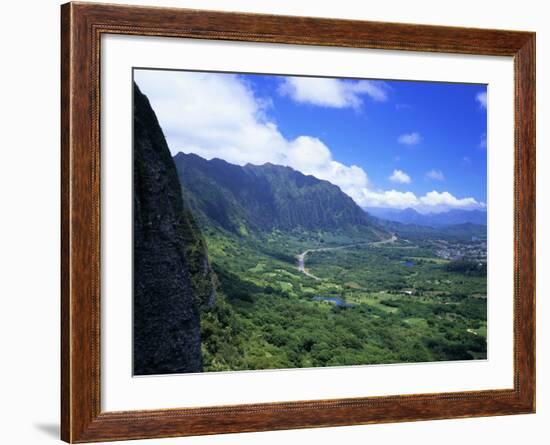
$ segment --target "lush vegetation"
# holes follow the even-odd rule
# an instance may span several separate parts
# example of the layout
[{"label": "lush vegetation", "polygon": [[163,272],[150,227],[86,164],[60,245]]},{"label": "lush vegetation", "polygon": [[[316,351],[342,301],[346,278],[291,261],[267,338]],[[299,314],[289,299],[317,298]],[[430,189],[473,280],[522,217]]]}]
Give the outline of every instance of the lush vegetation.
[{"label": "lush vegetation", "polygon": [[[474,359],[486,357],[486,308],[485,227],[467,224],[437,229],[379,221],[369,216],[336,186],[285,167],[272,165],[239,167],[220,160],[207,161],[195,155],[178,154],[174,159],[182,185],[184,199],[201,229],[207,247],[209,260],[217,278],[217,296],[201,306],[201,341],[204,371],[307,367]],[[190,259],[203,250],[202,239],[191,244]],[[297,257],[305,251],[305,270],[300,270]],[[208,290],[200,287],[200,281],[193,284],[204,297]],[[200,261],[195,261],[194,269],[200,270]]]},{"label": "lush vegetation", "polygon": [[308,248],[323,248],[345,237],[334,234],[317,234],[313,237],[303,233],[283,234],[277,231],[268,235],[239,237],[216,228],[209,228],[206,236],[211,260],[220,282],[217,304],[202,316],[202,340],[205,371],[279,368],[474,359],[486,357],[486,281],[485,276],[460,267],[452,267],[453,263],[434,256],[433,246],[401,242],[379,245],[361,244],[351,248],[312,252],[307,255],[306,266],[317,279],[306,276],[297,270],[295,255]]}]

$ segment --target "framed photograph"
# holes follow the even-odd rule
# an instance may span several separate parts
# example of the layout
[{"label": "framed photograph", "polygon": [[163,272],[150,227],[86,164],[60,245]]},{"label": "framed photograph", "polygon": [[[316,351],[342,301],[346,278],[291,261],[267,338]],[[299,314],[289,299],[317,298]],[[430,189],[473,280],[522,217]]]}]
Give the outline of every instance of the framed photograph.
[{"label": "framed photograph", "polygon": [[528,413],[535,412],[535,33],[523,32],[67,2],[62,8],[62,385],[62,439],[71,443]]}]

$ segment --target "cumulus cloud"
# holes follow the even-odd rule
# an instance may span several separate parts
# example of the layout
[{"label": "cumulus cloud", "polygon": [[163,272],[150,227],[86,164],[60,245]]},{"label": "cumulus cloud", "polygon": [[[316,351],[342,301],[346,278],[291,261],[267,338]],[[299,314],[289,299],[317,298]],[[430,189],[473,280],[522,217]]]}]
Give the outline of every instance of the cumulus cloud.
[{"label": "cumulus cloud", "polygon": [[480,105],[482,108],[486,109],[487,107],[487,92],[479,92],[476,96],[476,100]]},{"label": "cumulus cloud", "polygon": [[361,207],[413,207],[421,210],[425,208],[434,211],[445,208],[470,206],[475,209],[481,205],[472,198],[458,199],[447,193],[437,201],[434,195],[418,197],[411,192],[377,190],[369,180],[367,173],[363,168],[355,165],[349,166],[335,160],[329,147],[319,137],[304,135],[288,140],[279,130],[275,121],[269,118],[270,98],[256,97],[249,84],[237,75],[169,71],[135,70],[135,79],[143,93],[147,95],[157,116],[173,156],[180,151],[197,154],[207,159],[220,158],[232,163],[242,165],[249,163],[261,165],[267,162],[291,167],[305,174],[329,181],[338,186]]},{"label": "cumulus cloud", "polygon": [[309,104],[323,107],[342,108],[350,108],[359,109],[363,104],[362,96],[365,95],[376,101],[382,102],[387,100],[386,88],[383,82],[365,80],[357,81],[326,78],[298,77],[285,77],[279,88],[279,93],[291,98],[296,102]]},{"label": "cumulus cloud", "polygon": [[485,203],[481,203],[470,197],[466,198],[458,199],[448,192],[443,192],[431,191],[419,199],[421,203],[421,207],[428,211],[431,208],[436,208],[441,211],[452,208],[458,208],[467,209],[482,208],[486,207]]},{"label": "cumulus cloud", "polygon": [[441,170],[437,170],[433,169],[426,173],[426,177],[429,179],[440,181],[444,181],[445,179],[443,172]]},{"label": "cumulus cloud", "polygon": [[398,137],[398,141],[400,144],[411,145],[415,145],[421,142],[422,141],[422,137],[419,133],[415,132],[411,132],[413,133],[403,134]]},{"label": "cumulus cloud", "polygon": [[486,204],[478,201],[470,197],[460,199],[447,192],[431,191],[422,196],[418,196],[410,191],[402,192],[394,190],[372,190],[364,189],[360,203],[363,208],[375,207],[404,209],[405,208],[413,208],[422,213],[438,213],[458,208],[466,210],[481,209],[486,208]]},{"label": "cumulus cloud", "polygon": [[247,84],[238,75],[191,72],[136,70],[135,75],[136,82],[149,99],[156,113],[173,156],[180,151],[195,153],[207,159],[218,157],[232,163],[243,165],[247,163],[262,164],[267,162],[289,166],[300,171],[334,183],[352,195],[352,188],[368,187],[368,177],[363,169],[355,165],[347,166],[334,160],[328,147],[318,137],[303,135],[289,141],[280,133],[276,124],[267,117],[268,100],[257,98]]},{"label": "cumulus cloud", "polygon": [[394,190],[374,190],[364,189],[360,200],[358,201],[363,208],[375,207],[390,208],[398,208],[402,209],[412,207],[417,207],[419,203],[419,200],[413,192],[407,191],[403,192]]},{"label": "cumulus cloud", "polygon": [[480,149],[481,148],[487,148],[487,135],[488,134],[484,133],[480,136],[480,141],[478,145]]},{"label": "cumulus cloud", "polygon": [[411,180],[410,176],[403,171],[401,170],[394,170],[391,176],[388,178],[390,181],[402,184],[408,184],[412,181]]}]

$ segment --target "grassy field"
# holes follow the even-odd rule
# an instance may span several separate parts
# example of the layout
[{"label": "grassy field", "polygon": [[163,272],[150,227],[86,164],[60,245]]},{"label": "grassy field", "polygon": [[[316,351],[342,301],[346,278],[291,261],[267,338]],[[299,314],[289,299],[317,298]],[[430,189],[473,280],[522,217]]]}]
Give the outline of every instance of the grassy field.
[{"label": "grassy field", "polygon": [[[211,261],[219,280],[218,303],[202,315],[202,343],[205,371],[242,370],[477,359],[486,358],[486,273],[471,267],[454,267],[454,262],[436,256],[438,245],[425,240],[417,243],[402,241],[374,246],[362,242],[360,235],[294,232],[290,234],[275,232],[259,236],[235,236],[218,229],[207,229],[205,233]],[[310,252],[306,258],[305,268],[318,279],[306,276],[297,269],[296,256],[305,250],[349,245],[344,249]]]}]

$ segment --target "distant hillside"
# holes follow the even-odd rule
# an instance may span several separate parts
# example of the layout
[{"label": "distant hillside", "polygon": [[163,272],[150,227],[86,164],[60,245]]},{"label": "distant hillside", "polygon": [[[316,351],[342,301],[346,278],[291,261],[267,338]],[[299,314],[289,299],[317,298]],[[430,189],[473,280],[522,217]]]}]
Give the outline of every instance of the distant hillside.
[{"label": "distant hillside", "polygon": [[470,241],[475,238],[480,239],[486,239],[487,235],[487,225],[467,223],[450,225],[435,227],[425,226],[414,224],[405,224],[398,222],[374,218],[381,227],[390,232],[395,234],[400,238],[417,241],[440,238],[450,240],[466,242]]},{"label": "distant hillside", "polygon": [[453,209],[445,212],[437,213],[431,213],[423,214],[411,208],[402,209],[382,208],[367,208],[368,213],[379,218],[404,224],[413,224],[421,226],[435,227],[439,227],[452,225],[469,223],[479,225],[487,225],[487,215],[486,211],[476,210],[467,210]]},{"label": "distant hillside", "polygon": [[350,230],[359,231],[368,237],[377,238],[387,235],[373,224],[373,219],[335,185],[311,176],[307,176],[291,168],[271,164],[238,166],[219,159],[206,160],[195,154],[185,154],[180,152],[174,158],[182,187],[195,215],[229,231],[243,235],[251,231],[269,231],[275,229],[286,231],[297,229],[313,230]]}]

